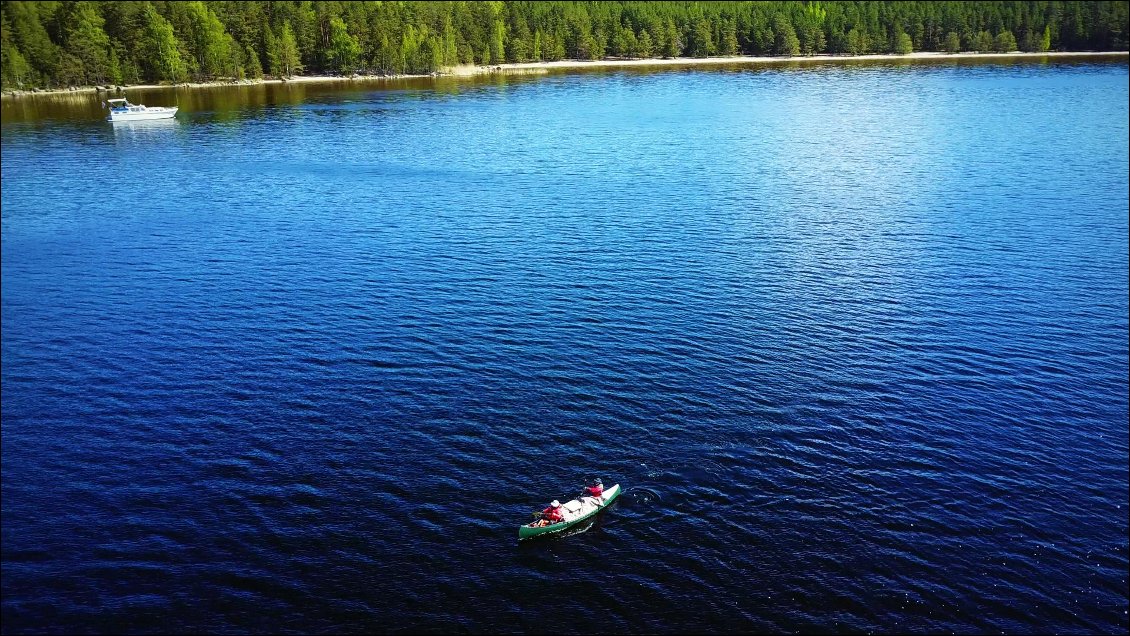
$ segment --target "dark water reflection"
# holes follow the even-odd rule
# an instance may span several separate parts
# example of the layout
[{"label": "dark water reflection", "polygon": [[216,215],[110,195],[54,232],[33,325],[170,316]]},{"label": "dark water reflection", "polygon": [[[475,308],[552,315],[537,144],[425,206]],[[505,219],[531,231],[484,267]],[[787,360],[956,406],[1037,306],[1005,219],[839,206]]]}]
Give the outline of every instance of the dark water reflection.
[{"label": "dark water reflection", "polygon": [[[2,153],[2,604],[4,632],[487,632],[1124,632],[1127,626],[1130,157],[1127,64],[1073,60],[1065,63],[792,64],[761,68],[607,70],[578,74],[157,91],[129,97],[182,108],[175,121],[109,125],[94,96],[5,101]],[[533,511],[597,474],[625,489],[615,506],[569,536],[517,545],[517,528]],[[547,614],[568,620],[547,630]]]},{"label": "dark water reflection", "polygon": [[131,89],[119,92],[78,92],[62,94],[33,94],[3,100],[3,122],[8,123],[59,120],[82,121],[105,118],[106,112],[102,102],[107,98],[124,96],[133,102],[156,106],[179,106],[178,118],[205,113],[221,121],[230,121],[251,116],[265,109],[302,105],[346,94],[395,91],[400,92],[428,91],[433,94],[457,95],[483,87],[501,87],[530,81],[537,76],[525,75],[510,76],[496,74],[469,78],[442,77],[436,78],[413,78],[315,82],[309,81],[220,86],[201,88],[178,87]]},{"label": "dark water reflection", "polygon": [[181,117],[194,113],[207,113],[223,121],[231,121],[266,108],[300,105],[346,93],[363,93],[390,91],[411,93],[425,91],[429,94],[458,95],[486,87],[498,89],[513,85],[521,85],[547,76],[570,75],[630,75],[643,76],[659,72],[695,71],[700,72],[800,71],[805,72],[883,68],[887,69],[934,68],[1022,67],[1055,65],[1061,67],[1111,61],[1110,56],[1100,56],[976,59],[978,58],[839,61],[835,62],[810,60],[707,66],[637,66],[620,68],[598,67],[590,69],[552,69],[544,72],[531,71],[521,74],[488,74],[470,77],[402,78],[376,78],[350,81],[269,83],[256,85],[237,85],[202,88],[173,87],[138,89],[110,92],[78,92],[66,94],[34,94],[2,100],[2,122],[8,123],[50,120],[80,120],[105,119],[104,99],[124,96],[136,103],[157,106],[179,106]]}]

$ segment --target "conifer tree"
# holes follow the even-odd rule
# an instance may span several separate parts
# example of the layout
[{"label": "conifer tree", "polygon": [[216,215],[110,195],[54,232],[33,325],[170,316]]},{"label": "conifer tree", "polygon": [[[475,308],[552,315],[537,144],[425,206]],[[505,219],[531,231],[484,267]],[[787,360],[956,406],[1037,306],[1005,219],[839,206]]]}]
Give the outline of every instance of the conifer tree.
[{"label": "conifer tree", "polygon": [[291,29],[289,23],[283,25],[282,31],[278,38],[277,43],[276,56],[278,67],[284,77],[289,77],[302,71],[303,67],[299,50],[294,33]]},{"label": "conifer tree", "polygon": [[166,81],[181,82],[187,77],[187,70],[180,54],[180,45],[176,38],[171,24],[156,11],[152,5],[147,5],[144,15],[145,31],[142,41],[143,59],[147,61],[145,72],[147,79],[155,81]]},{"label": "conifer tree", "polygon": [[951,31],[947,33],[945,40],[944,50],[949,53],[958,53],[961,49],[961,41],[960,36],[955,32]]},{"label": "conifer tree", "polygon": [[896,40],[895,53],[902,55],[907,55],[913,52],[913,44],[911,36],[909,34],[899,31],[896,36]]},{"label": "conifer tree", "polygon": [[774,53],[778,55],[794,56],[799,54],[800,50],[800,43],[795,31],[788,17],[781,13],[774,16],[773,29],[775,36],[775,40]]}]

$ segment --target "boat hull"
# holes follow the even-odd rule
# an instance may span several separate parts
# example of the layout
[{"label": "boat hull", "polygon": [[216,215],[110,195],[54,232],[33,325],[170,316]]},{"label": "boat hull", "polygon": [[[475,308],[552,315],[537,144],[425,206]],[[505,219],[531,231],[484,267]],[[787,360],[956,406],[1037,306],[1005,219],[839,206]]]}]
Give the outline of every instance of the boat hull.
[{"label": "boat hull", "polygon": [[173,118],[178,110],[177,106],[169,108],[151,108],[138,112],[127,112],[123,113],[111,112],[107,119],[112,122],[142,121]]},{"label": "boat hull", "polygon": [[589,497],[588,496],[573,500],[564,504],[568,506],[580,501],[580,505],[575,512],[571,511],[566,511],[566,520],[546,526],[539,527],[524,525],[519,528],[519,540],[529,539],[559,532],[571,528],[592,517],[606,508],[617,498],[621,491],[619,483],[605,490],[601,498]]}]

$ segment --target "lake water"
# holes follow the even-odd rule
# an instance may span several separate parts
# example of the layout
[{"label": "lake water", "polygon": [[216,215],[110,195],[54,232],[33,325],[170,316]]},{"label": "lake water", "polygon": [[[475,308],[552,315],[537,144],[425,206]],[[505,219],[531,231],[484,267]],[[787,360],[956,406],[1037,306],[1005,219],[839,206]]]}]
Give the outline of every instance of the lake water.
[{"label": "lake water", "polygon": [[[2,606],[4,632],[855,632],[1125,632],[1128,626],[1128,64],[1113,62],[809,65],[560,74],[532,77],[144,92],[133,101],[182,107],[175,121],[110,125],[93,94],[4,103],[2,155]],[[517,543],[517,527],[553,498],[572,495],[589,476],[622,485],[625,494],[592,524],[561,538]]]}]

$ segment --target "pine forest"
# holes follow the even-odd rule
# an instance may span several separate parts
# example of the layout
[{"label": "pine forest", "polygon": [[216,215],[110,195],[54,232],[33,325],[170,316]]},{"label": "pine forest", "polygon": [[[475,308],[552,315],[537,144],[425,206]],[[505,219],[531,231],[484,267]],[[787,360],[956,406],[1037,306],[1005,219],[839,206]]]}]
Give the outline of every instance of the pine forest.
[{"label": "pine forest", "polygon": [[109,1],[4,1],[2,8],[2,83],[5,90],[115,84],[169,83],[353,73],[387,75],[438,73],[456,66],[542,61],[727,56],[865,55],[875,53],[1127,50],[1128,11],[1126,2],[987,1],[981,2],[538,2],[464,1],[442,2],[181,1],[159,2]]}]

